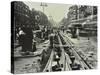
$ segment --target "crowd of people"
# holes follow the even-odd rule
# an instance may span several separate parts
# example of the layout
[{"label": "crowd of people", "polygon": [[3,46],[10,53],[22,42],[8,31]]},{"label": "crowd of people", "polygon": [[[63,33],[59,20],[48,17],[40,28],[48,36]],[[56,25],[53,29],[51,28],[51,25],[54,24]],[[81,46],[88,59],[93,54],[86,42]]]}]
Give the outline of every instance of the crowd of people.
[{"label": "crowd of people", "polygon": [[32,48],[32,44],[33,36],[32,29],[30,28],[19,28],[19,33],[16,35],[18,35],[18,39],[19,43],[22,48],[22,52],[31,51],[32,52],[33,51]]},{"label": "crowd of people", "polygon": [[[53,30],[47,26],[45,26],[40,30],[41,29],[37,30],[33,30],[33,29],[29,27],[25,28],[27,27],[19,27],[17,31],[17,32],[16,36],[17,35],[16,37],[18,41],[18,42],[22,49],[21,48],[21,52],[35,52],[36,50],[36,42],[39,41],[35,39],[38,38],[42,40],[40,41],[44,41],[49,39],[49,35],[53,32]],[[33,32],[38,31],[35,33]]]}]

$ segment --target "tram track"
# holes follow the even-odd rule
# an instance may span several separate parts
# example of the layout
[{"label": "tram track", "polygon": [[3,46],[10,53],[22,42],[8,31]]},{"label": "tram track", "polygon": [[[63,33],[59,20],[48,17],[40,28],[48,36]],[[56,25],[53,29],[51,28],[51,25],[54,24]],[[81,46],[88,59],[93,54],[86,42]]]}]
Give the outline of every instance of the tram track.
[{"label": "tram track", "polygon": [[[92,69],[92,68],[80,55],[76,50],[77,50],[77,49],[70,39],[66,36],[60,33],[58,33],[56,40],[56,42],[59,42],[57,43],[55,43],[49,58],[47,63],[46,64],[45,69],[44,67],[43,72],[48,72],[57,71],[61,71],[76,70],[81,70]],[[55,59],[55,56],[57,56],[59,57]],[[60,57],[59,55],[60,52]]]},{"label": "tram track", "polygon": [[[71,61],[69,57],[68,54],[65,53],[65,51],[63,47],[60,47],[60,45],[62,45],[62,43],[60,37],[59,36],[56,37],[58,38],[58,44],[56,43],[56,45],[59,45],[57,47],[54,46],[55,49],[52,49],[51,55],[50,56],[48,60],[48,61],[44,69],[43,72],[52,72],[52,71],[66,71],[66,70],[71,70],[71,67],[70,67]],[[59,64],[57,64],[57,61],[55,61],[55,57],[57,54],[55,55],[55,53],[58,51],[58,55],[59,57],[58,57],[58,59],[56,59],[56,60],[59,60],[58,62],[59,62]],[[53,69],[54,66],[56,62],[56,68]],[[61,56],[59,56],[59,52],[61,53]],[[54,70],[54,69],[60,68],[58,70]],[[59,67],[57,67],[58,65]],[[57,43],[57,40],[56,40]],[[55,49],[57,49],[55,50]],[[56,50],[58,50],[56,51]],[[61,50],[59,51],[59,50]]]},{"label": "tram track", "polygon": [[66,42],[71,48],[70,51],[71,49],[74,54],[76,58],[77,60],[78,58],[78,62],[79,61],[82,68],[82,70],[87,69],[93,69],[93,67],[86,62],[77,51],[77,49],[74,45],[72,41],[68,38],[69,37],[62,34],[60,34]]}]

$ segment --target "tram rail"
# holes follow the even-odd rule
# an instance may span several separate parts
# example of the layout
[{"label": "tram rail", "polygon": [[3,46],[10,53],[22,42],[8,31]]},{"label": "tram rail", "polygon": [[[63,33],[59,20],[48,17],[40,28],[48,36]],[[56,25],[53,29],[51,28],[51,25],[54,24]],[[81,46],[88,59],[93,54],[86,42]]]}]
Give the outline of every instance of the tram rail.
[{"label": "tram rail", "polygon": [[[59,44],[58,42],[58,44],[54,44],[54,48],[53,47],[52,51],[47,63],[46,64],[45,69],[44,67],[43,72],[50,72],[55,71],[53,69],[54,65],[55,62],[57,66],[54,68],[54,69],[59,68],[61,68],[59,70],[55,70],[56,71],[60,71],[75,70],[81,70],[92,69],[92,68],[80,55],[76,50],[77,48],[76,49],[73,43],[72,43],[70,39],[66,36],[66,38],[63,34],[59,33],[58,32],[58,36],[57,36]],[[60,51],[61,55],[60,58],[59,56],[57,60],[59,59],[59,61],[57,61],[54,60],[56,55],[58,54],[55,55],[55,52],[57,52],[53,49],[56,48],[59,50],[60,48],[61,52]],[[74,65],[73,61],[74,62],[77,61],[75,65]],[[66,51],[66,48],[70,48],[68,49]],[[71,52],[72,55],[70,55]],[[78,68],[76,67],[79,66]],[[74,56],[74,60],[73,58]],[[57,67],[58,66],[60,67]]]},{"label": "tram rail", "polygon": [[[79,61],[82,67],[83,71],[84,69],[93,69],[93,67],[86,62],[84,59],[80,56],[80,54],[76,51],[78,49],[74,46],[73,42],[69,38],[68,36],[65,36],[66,35],[60,34],[66,42],[71,47],[71,49],[75,56]],[[72,46],[72,47],[71,46]]]},{"label": "tram rail", "polygon": [[[59,45],[63,45],[62,44],[60,37],[59,36],[57,37],[58,39],[59,44],[55,44],[58,45],[58,46],[53,46],[56,47],[54,48],[59,47],[61,51],[61,56],[59,58],[59,62],[61,71],[70,70],[71,70],[70,63],[71,65],[71,61],[68,55],[67,53],[66,55],[64,48],[59,46]],[[53,71],[52,68],[53,67],[55,62],[54,59],[54,55],[56,51],[53,49],[52,50],[52,51],[47,63],[43,71],[44,72],[49,72]]]}]

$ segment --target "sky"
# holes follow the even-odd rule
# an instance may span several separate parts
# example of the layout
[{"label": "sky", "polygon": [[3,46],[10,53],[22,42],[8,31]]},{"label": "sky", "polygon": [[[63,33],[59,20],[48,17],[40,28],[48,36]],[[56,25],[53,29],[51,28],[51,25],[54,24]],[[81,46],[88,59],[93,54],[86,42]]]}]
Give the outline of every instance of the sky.
[{"label": "sky", "polygon": [[[55,22],[60,22],[61,21],[63,17],[67,17],[67,14],[69,10],[68,10],[70,6],[71,6],[73,5],[63,4],[58,4],[50,3],[46,3],[47,5],[48,6],[44,8],[44,12],[47,16],[49,19],[49,16],[53,16],[52,17]],[[28,7],[29,5],[30,11],[33,7],[35,10],[42,11],[43,13],[43,8],[39,5],[42,3],[38,2],[34,2],[26,1],[24,2]]]}]

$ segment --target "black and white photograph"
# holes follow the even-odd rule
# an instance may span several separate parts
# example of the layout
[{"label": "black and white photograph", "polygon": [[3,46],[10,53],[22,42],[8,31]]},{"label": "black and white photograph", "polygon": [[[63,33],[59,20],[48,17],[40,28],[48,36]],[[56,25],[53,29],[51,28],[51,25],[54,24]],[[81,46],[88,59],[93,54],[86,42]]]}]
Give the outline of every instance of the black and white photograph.
[{"label": "black and white photograph", "polygon": [[98,29],[98,6],[86,5],[67,4],[57,3],[36,2],[30,1],[12,1],[11,4],[11,73],[18,74],[32,73],[51,72],[67,71],[86,70],[97,69],[98,64],[98,60],[97,56],[98,50],[97,43],[98,45],[98,33],[97,35]]}]

